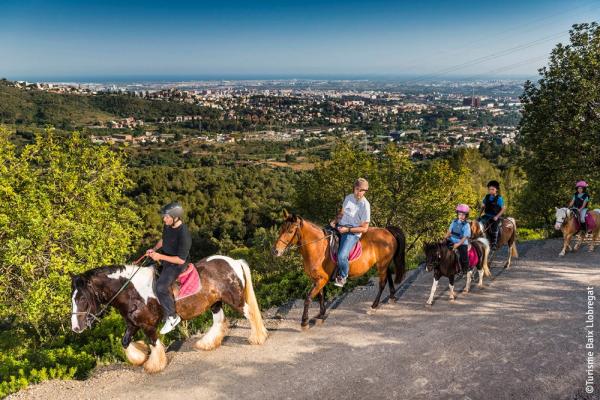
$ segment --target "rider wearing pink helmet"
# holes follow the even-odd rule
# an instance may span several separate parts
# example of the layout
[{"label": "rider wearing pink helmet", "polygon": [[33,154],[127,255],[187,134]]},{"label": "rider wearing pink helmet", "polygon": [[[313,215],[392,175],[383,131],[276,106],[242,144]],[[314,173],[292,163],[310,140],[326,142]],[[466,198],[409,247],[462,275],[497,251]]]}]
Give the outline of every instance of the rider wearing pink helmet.
[{"label": "rider wearing pink helmet", "polygon": [[589,186],[585,180],[581,180],[576,183],[576,191],[573,197],[570,202],[568,207],[573,209],[579,214],[580,224],[580,230],[590,234],[587,229],[587,225],[585,221],[586,215],[588,210],[587,206],[589,205],[590,199],[587,189]]},{"label": "rider wearing pink helmet", "polygon": [[465,204],[460,204],[456,206],[457,217],[451,223],[445,237],[449,244],[452,244],[452,249],[458,250],[462,272],[467,272],[469,267],[468,252],[468,241],[471,235],[471,230],[467,218],[471,208]]}]

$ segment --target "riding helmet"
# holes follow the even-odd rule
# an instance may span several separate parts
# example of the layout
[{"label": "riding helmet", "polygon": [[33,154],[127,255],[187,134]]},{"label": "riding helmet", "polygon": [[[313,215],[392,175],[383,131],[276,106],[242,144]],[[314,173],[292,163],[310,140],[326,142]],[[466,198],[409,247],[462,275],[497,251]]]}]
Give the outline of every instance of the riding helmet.
[{"label": "riding helmet", "polygon": [[582,187],[583,188],[587,188],[589,186],[587,182],[583,180],[576,182],[576,188]]},{"label": "riding helmet", "polygon": [[458,204],[455,210],[459,213],[463,213],[467,214],[470,212],[470,208],[468,205],[464,204]]},{"label": "riding helmet", "polygon": [[183,212],[184,212],[183,208],[179,202],[173,202],[163,206],[160,210],[160,214],[164,216],[168,215],[174,218],[180,218],[183,216]]},{"label": "riding helmet", "polygon": [[490,181],[489,181],[487,185],[488,189],[490,187],[494,187],[498,190],[500,190],[500,183],[498,181],[494,180]]}]

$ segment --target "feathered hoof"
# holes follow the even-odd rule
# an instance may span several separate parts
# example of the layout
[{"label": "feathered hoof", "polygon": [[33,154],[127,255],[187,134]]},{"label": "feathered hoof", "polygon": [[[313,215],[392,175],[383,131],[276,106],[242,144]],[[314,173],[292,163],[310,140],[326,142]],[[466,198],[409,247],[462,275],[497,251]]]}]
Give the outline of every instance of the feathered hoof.
[{"label": "feathered hoof", "polygon": [[485,288],[486,287],[482,284],[478,284],[477,286],[479,290],[484,290]]},{"label": "feathered hoof", "polygon": [[250,337],[249,335],[248,340],[249,344],[254,345],[263,345],[266,340],[268,336],[268,332],[265,328],[262,332],[251,332]]},{"label": "feathered hoof", "polygon": [[301,323],[301,330],[304,331],[308,331],[310,327],[309,326],[308,322],[304,323]]},{"label": "feathered hoof", "polygon": [[205,335],[199,340],[194,344],[194,348],[198,350],[207,351],[213,350],[220,347],[225,336],[227,331],[227,327],[226,323],[222,323],[218,325],[213,325]]},{"label": "feathered hoof", "polygon": [[159,339],[158,341],[157,339],[156,346],[150,345],[150,355],[147,360],[144,364],[144,369],[146,372],[151,374],[156,373],[163,371],[166,367],[168,363],[164,346]]},{"label": "feathered hoof", "polygon": [[148,358],[150,350],[147,344],[140,340],[141,341],[131,342],[124,350],[127,359],[132,365],[136,366],[140,366],[145,363]]}]

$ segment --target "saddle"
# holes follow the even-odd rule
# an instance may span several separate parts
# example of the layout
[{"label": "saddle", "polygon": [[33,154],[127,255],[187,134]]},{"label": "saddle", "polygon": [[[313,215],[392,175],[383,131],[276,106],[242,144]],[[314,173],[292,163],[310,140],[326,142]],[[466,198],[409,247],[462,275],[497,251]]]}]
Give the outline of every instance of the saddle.
[{"label": "saddle", "polygon": [[[176,301],[193,295],[198,293],[201,289],[201,285],[198,271],[193,263],[189,263],[186,269],[178,276],[177,280],[173,283],[172,287],[173,295]],[[159,268],[155,268],[155,273],[160,276]]]},{"label": "saddle", "polygon": [[[330,235],[329,238],[330,257],[333,262],[337,265],[337,257],[341,235],[337,229],[332,228],[329,226],[325,226],[324,229],[326,235]],[[362,247],[360,239],[350,252],[349,257],[349,262],[359,258],[362,254]]]},{"label": "saddle", "polygon": [[[596,224],[594,219],[590,212],[588,211],[586,215],[585,220],[588,232],[589,231],[594,231],[596,227]],[[580,214],[579,209],[573,208],[570,210],[574,213],[576,226],[578,231],[582,229],[582,227],[580,221]]]},{"label": "saddle", "polygon": [[[483,256],[482,250],[477,245],[473,245],[469,244],[468,246],[468,250],[469,268],[474,268],[478,266],[479,261]],[[461,271],[460,260],[460,256],[458,250],[453,250],[456,256],[456,260],[455,267],[457,273]]]}]

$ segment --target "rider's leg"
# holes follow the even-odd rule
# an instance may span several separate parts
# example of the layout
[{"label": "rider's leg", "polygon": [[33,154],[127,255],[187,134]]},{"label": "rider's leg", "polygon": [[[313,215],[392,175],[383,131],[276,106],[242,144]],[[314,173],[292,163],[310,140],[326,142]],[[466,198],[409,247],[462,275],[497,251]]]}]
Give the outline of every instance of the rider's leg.
[{"label": "rider's leg", "polygon": [[358,236],[351,233],[342,235],[338,252],[338,267],[339,275],[343,278],[347,278],[349,271],[349,261],[348,261],[350,253],[353,248],[359,240]]},{"label": "rider's leg", "polygon": [[180,265],[169,263],[163,261],[162,264],[163,265],[161,273],[157,281],[156,287],[157,295],[160,304],[163,309],[165,319],[176,315],[175,303],[172,292],[171,287],[174,282],[178,277],[185,267],[185,264]]},{"label": "rider's leg", "polygon": [[584,208],[580,210],[580,217],[581,229],[584,233],[588,233],[588,230],[586,222],[586,216],[588,209],[586,208]]},{"label": "rider's leg", "polygon": [[493,219],[494,218],[490,218],[489,222],[490,238],[490,244],[493,249],[496,249],[497,244],[498,240],[499,227],[499,223],[498,221]]},{"label": "rider's leg", "polygon": [[459,259],[459,260],[461,267],[463,273],[468,272],[469,268],[468,251],[468,246],[466,245],[462,245],[458,247]]}]

